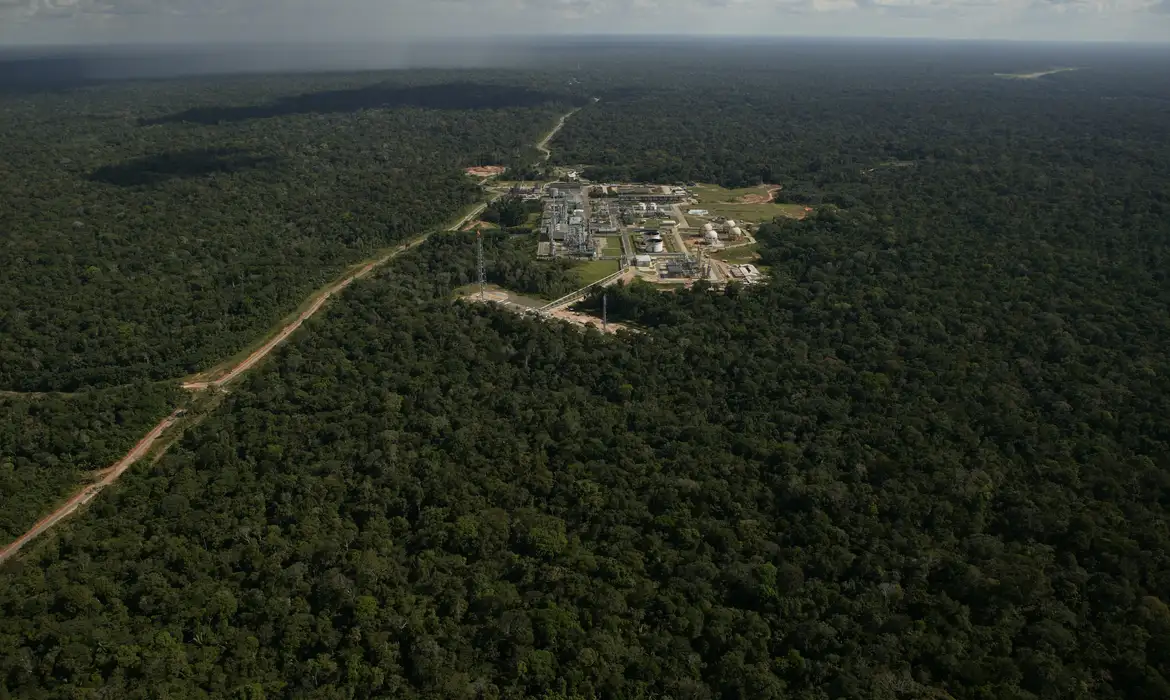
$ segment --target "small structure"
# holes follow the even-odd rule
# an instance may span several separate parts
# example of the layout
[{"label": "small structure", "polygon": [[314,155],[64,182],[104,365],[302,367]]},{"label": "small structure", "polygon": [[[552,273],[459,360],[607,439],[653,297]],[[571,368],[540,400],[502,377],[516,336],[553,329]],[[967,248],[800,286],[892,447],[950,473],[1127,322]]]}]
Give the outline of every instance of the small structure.
[{"label": "small structure", "polygon": [[640,268],[647,268],[653,266],[653,259],[648,255],[636,255],[635,258],[635,265]]},{"label": "small structure", "polygon": [[705,209],[691,209],[687,211],[687,215],[694,216],[706,216],[710,213]]}]

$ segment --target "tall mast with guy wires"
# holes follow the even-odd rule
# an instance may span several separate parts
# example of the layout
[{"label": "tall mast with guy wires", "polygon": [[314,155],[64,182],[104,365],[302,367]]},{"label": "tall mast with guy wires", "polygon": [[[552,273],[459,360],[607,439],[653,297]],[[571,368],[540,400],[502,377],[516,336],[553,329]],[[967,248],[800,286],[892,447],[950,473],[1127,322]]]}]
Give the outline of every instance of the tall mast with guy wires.
[{"label": "tall mast with guy wires", "polygon": [[482,236],[481,232],[478,228],[476,231],[477,259],[477,267],[480,301],[484,301],[485,295],[486,276],[482,242]]}]

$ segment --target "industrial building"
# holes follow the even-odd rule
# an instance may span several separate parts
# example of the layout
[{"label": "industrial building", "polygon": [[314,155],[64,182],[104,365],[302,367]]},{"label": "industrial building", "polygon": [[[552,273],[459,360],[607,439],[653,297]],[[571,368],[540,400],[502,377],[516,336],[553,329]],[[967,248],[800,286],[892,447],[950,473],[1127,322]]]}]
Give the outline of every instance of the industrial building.
[{"label": "industrial building", "polygon": [[684,201],[688,196],[686,191],[682,188],[663,186],[646,186],[642,187],[616,187],[619,201],[625,202],[660,203],[676,203]]},{"label": "industrial building", "polygon": [[556,183],[548,188],[548,195],[545,201],[541,229],[543,236],[549,243],[549,254],[553,256],[564,255],[587,257],[596,257],[596,247],[588,224],[589,218],[589,207],[588,196],[580,186],[563,183]]}]

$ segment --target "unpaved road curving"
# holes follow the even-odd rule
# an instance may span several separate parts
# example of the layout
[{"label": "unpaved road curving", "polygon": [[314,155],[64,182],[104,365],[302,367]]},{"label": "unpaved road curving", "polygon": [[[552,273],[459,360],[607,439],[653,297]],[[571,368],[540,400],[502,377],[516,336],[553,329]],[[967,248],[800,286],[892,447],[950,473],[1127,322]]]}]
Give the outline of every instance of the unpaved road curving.
[{"label": "unpaved road curving", "polygon": [[[155,426],[120,460],[100,473],[100,480],[85,486],[21,536],[0,551],[0,566],[29,543],[52,528],[91,500],[103,489],[116,481],[127,469],[146,455],[160,437],[186,412],[181,407]],[[322,308],[331,296],[341,292],[352,283],[405,252],[424,243],[432,235],[428,233],[417,237],[391,252],[362,266],[329,287],[314,294],[312,304],[292,322],[223,376],[213,380],[183,383],[183,388],[194,391],[223,386],[250,370],[283,342],[305,322]],[[447,230],[459,231],[467,222],[478,218],[490,202],[503,195],[497,193],[489,201],[478,205]],[[557,125],[539,146],[547,153],[545,146],[562,126],[567,118],[578,110],[573,110],[560,118]]]},{"label": "unpaved road curving", "polygon": [[[551,156],[551,150],[547,147],[551,141],[564,126],[568,119],[582,108],[578,107],[563,115],[559,118],[558,122],[554,127],[536,146],[542,153],[543,159],[547,161]],[[597,102],[596,97],[593,102]]]},{"label": "unpaved road curving", "polygon": [[81,506],[86,504],[106,487],[114,482],[131,466],[145,455],[159,438],[181,416],[181,408],[156,425],[146,436],[139,441],[129,453],[116,463],[104,471],[100,480],[83,488],[63,504],[36,524],[27,532],[0,551],[0,564],[2,564],[28,543],[70,515]]}]

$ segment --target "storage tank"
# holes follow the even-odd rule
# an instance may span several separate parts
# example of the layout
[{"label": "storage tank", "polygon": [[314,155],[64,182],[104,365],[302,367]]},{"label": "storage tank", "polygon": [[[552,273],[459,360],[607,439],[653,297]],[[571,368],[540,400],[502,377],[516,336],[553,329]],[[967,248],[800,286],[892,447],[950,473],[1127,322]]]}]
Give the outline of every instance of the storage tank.
[{"label": "storage tank", "polygon": [[704,238],[708,244],[712,244],[717,243],[719,239],[718,233],[714,230],[709,230],[704,232]]},{"label": "storage tank", "polygon": [[733,230],[738,226],[734,220],[728,219],[724,224],[724,229],[727,231],[731,231]]},{"label": "storage tank", "polygon": [[740,238],[744,236],[742,229],[739,227],[734,227],[731,232],[735,238]]},{"label": "storage tank", "polygon": [[554,199],[559,197],[559,189],[554,187],[549,189],[549,196]]},{"label": "storage tank", "polygon": [[704,232],[714,230],[714,224],[708,222],[703,225],[703,228]]},{"label": "storage tank", "polygon": [[664,253],[664,242],[660,239],[655,240],[647,240],[647,251],[651,253]]}]

